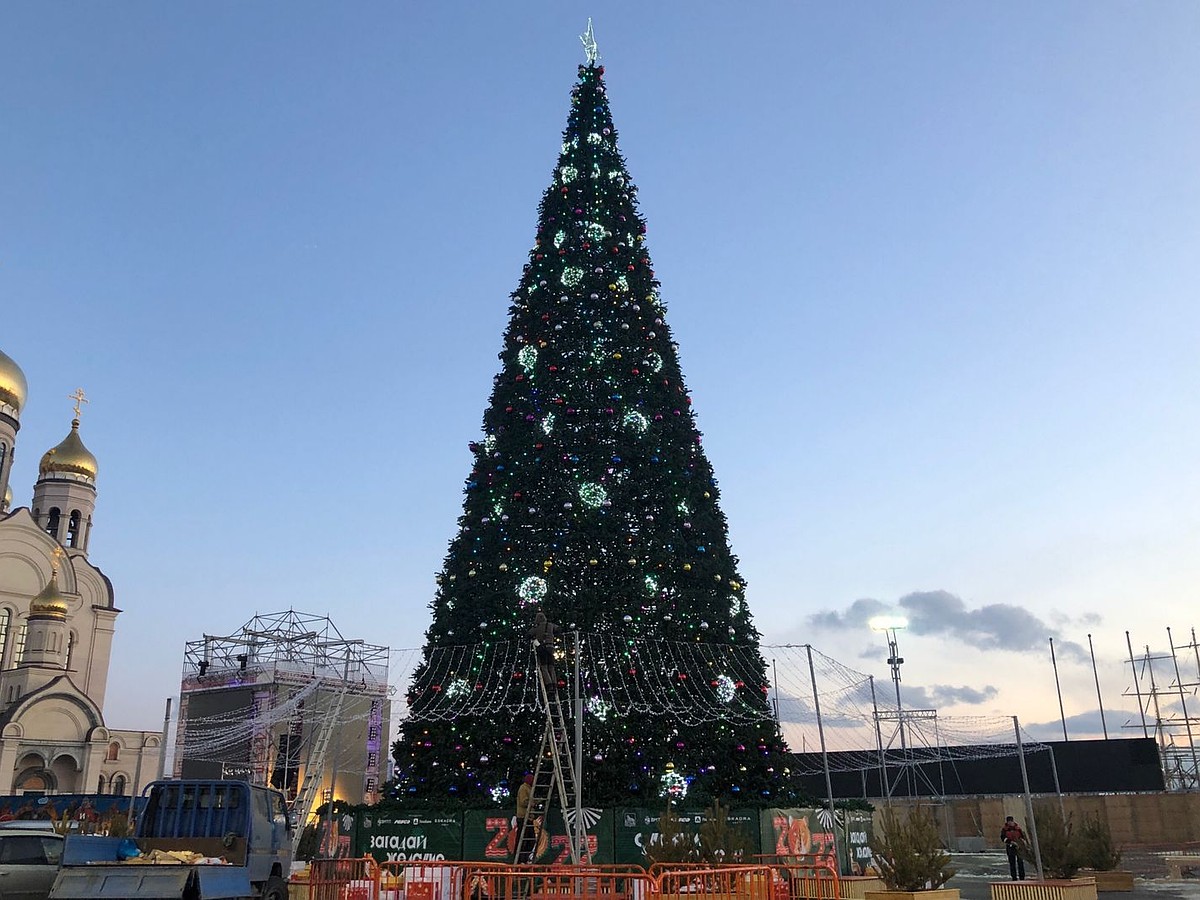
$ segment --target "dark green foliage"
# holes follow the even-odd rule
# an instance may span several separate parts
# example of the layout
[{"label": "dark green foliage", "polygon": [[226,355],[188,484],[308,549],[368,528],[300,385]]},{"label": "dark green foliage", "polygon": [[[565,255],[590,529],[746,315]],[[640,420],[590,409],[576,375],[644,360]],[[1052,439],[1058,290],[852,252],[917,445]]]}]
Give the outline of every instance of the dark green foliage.
[{"label": "dark green foliage", "polygon": [[1082,867],[1098,871],[1113,871],[1119,866],[1122,856],[1121,852],[1115,845],[1107,819],[1099,815],[1085,815],[1076,832],[1076,837],[1079,843],[1079,851]]},{"label": "dark green foliage", "polygon": [[[1064,818],[1056,801],[1036,804],[1034,812],[1037,834],[1042,860],[1043,873],[1048,878],[1071,879],[1084,864],[1082,853],[1082,843],[1075,831],[1071,814]],[[1021,850],[1022,856],[1028,861],[1034,861],[1033,847],[1026,844]]]},{"label": "dark green foliage", "polygon": [[694,836],[683,829],[681,821],[672,804],[668,804],[658,821],[658,829],[659,841],[652,841],[646,849],[646,855],[651,863],[669,863],[692,862],[699,860],[699,853]]},{"label": "dark green foliage", "polygon": [[[540,206],[536,240],[515,293],[480,441],[474,443],[462,514],[439,577],[423,664],[416,670],[408,700],[416,718],[404,724],[393,751],[398,766],[394,795],[428,804],[490,802],[495,787],[513,792],[536,752],[544,721],[536,712],[418,720],[453,680],[488,694],[525,682],[527,665],[496,672],[468,653],[452,667],[430,665],[436,648],[527,641],[537,599],[550,620],[588,635],[605,635],[621,648],[595,664],[583,658],[587,696],[601,699],[617,677],[631,694],[651,698],[646,712],[586,718],[583,802],[593,806],[657,802],[661,776],[669,762],[690,780],[697,797],[729,797],[738,804],[793,804],[784,744],[766,703],[768,681],[762,659],[738,673],[734,701],[763,715],[751,726],[721,721],[684,725],[657,711],[649,682],[687,695],[688,684],[710,683],[722,673],[701,662],[691,671],[641,672],[632,646],[652,640],[759,647],[736,558],[731,551],[714,473],[704,451],[645,241],[645,224],[636,207],[636,191],[620,153],[599,66],[583,66],[579,72],[559,162]],[[558,674],[566,685],[569,659]]]},{"label": "dark green foliage", "polygon": [[942,887],[956,872],[950,865],[950,856],[943,848],[935,818],[927,808],[917,806],[906,816],[899,816],[894,808],[885,808],[880,819],[880,827],[873,836],[870,845],[880,876],[889,890],[912,891],[932,890]]},{"label": "dark green foliage", "polygon": [[750,857],[753,845],[751,839],[741,828],[731,827],[728,822],[728,810],[717,799],[706,812],[705,819],[699,830],[700,846],[700,856],[704,862],[715,864],[753,863]]},{"label": "dark green foliage", "polygon": [[317,852],[319,841],[318,829],[316,824],[307,824],[303,828],[295,856],[296,860],[308,861],[313,859]]}]

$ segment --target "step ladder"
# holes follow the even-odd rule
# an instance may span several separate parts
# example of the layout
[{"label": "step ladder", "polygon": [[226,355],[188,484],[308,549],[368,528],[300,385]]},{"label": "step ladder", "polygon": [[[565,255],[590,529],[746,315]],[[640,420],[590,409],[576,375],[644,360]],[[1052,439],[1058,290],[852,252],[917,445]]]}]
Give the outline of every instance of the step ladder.
[{"label": "step ladder", "polygon": [[546,722],[540,749],[534,768],[534,778],[529,806],[519,828],[513,860],[517,864],[533,862],[555,792],[567,827],[571,832],[569,839],[571,862],[577,865],[581,860],[573,827],[577,782],[568,727],[556,684],[547,686],[539,671],[538,677],[542,702],[546,712]]},{"label": "step ladder", "polygon": [[316,800],[324,775],[325,763],[331,738],[337,729],[344,700],[349,688],[348,682],[343,682],[342,686],[327,708],[317,730],[310,754],[304,769],[304,777],[292,809],[292,817],[295,828],[292,847],[293,857],[299,847],[300,840]]}]

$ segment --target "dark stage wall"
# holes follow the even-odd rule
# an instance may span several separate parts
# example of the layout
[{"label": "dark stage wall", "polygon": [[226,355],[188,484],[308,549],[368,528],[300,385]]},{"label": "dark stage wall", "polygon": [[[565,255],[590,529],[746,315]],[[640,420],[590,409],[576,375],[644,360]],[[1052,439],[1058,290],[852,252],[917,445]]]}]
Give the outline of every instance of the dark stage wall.
[{"label": "dark stage wall", "polygon": [[[1075,793],[1163,791],[1165,784],[1158,748],[1153,738],[1046,742],[1026,751],[1026,765],[1031,789],[1035,794],[1055,791],[1050,756],[1053,752],[1062,791]],[[997,752],[996,746],[949,748],[961,758],[939,762],[929,761],[902,767],[900,750],[887,751],[887,769],[892,796],[926,796],[1018,793],[1023,790],[1019,759],[1013,746],[1010,755],[984,757]],[[831,752],[829,756],[834,798],[880,797],[884,795],[877,754]],[[825,797],[826,791],[820,753],[794,754],[799,770],[817,773],[801,777],[805,787],[813,797]],[[912,750],[912,759],[933,760],[929,748]]]}]

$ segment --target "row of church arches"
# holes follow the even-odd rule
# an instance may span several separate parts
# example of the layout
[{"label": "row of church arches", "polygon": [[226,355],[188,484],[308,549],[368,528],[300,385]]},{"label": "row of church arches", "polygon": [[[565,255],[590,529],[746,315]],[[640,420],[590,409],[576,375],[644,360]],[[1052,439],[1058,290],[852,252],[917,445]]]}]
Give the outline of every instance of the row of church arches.
[{"label": "row of church arches", "polygon": [[[92,521],[90,516],[84,522],[82,512],[78,509],[71,509],[66,518],[66,534],[61,533],[64,515],[60,507],[51,507],[47,513],[43,529],[49,535],[68,547],[72,548],[85,549],[87,532],[90,532]],[[41,509],[34,507],[33,514],[35,521],[42,523]]]}]

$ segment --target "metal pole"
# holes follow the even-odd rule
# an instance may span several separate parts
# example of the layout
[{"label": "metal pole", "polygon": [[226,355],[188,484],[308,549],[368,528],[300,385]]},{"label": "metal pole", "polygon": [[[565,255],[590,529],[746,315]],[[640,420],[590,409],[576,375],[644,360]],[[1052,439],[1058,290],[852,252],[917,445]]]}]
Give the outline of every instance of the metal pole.
[{"label": "metal pole", "polygon": [[773,685],[774,695],[774,711],[777,724],[779,723],[779,697],[777,673],[776,665],[776,661],[773,657],[771,662],[772,666]]},{"label": "metal pole", "polygon": [[[160,747],[160,754],[157,778],[161,780],[165,777],[165,771],[167,752],[167,747],[170,723],[173,698],[166,698],[166,703]],[[135,797],[140,790],[140,786],[134,790]]]},{"label": "metal pole", "polygon": [[1158,700],[1157,688],[1153,670],[1153,660],[1149,645],[1147,643],[1146,648],[1146,663],[1149,674],[1151,686],[1150,696],[1154,704],[1155,709],[1156,729],[1157,738],[1161,747],[1165,750],[1166,746],[1165,732],[1162,719],[1161,711]]},{"label": "metal pole", "polygon": [[909,796],[913,794],[913,787],[908,768],[908,755],[900,687],[901,680],[900,667],[903,661],[898,652],[898,640],[894,628],[886,632],[888,639],[890,656],[888,661],[891,668],[895,691],[897,710],[897,723],[901,747],[902,765],[902,773]]},{"label": "metal pole", "polygon": [[829,764],[821,714],[811,645],[806,645],[809,666],[813,692],[814,708],[816,714],[823,764],[832,828],[834,858],[840,870],[840,857],[838,851],[837,825]]},{"label": "metal pole", "polygon": [[1057,697],[1060,710],[1060,718],[1065,742],[1069,740],[1067,732],[1063,703],[1055,655],[1053,638],[1051,637],[1049,641]]},{"label": "metal pole", "polygon": [[1044,879],[1041,854],[1036,825],[1036,819],[1034,813],[1019,723],[1017,716],[1012,716],[1013,721],[1025,797],[1026,813],[1034,850],[1036,867],[1039,881]]},{"label": "metal pole", "polygon": [[1133,678],[1135,691],[1138,701],[1139,709],[1144,737],[1149,737],[1145,715],[1145,711],[1140,690],[1140,685],[1136,669],[1136,664],[1132,650],[1130,635],[1129,631],[1125,631],[1129,656],[1129,661]]},{"label": "metal pole", "polygon": [[1108,736],[1106,724],[1105,714],[1096,663],[1092,638],[1092,634],[1088,634],[1089,649],[1096,688],[1099,708],[1103,731],[1105,740],[1108,740]]},{"label": "metal pole", "polygon": [[573,838],[576,850],[575,859],[579,863],[584,860],[587,843],[585,825],[582,812],[583,756],[583,705],[581,673],[581,638],[579,630],[574,630],[575,670],[574,675],[575,755],[575,825]]},{"label": "metal pole", "polygon": [[1167,631],[1181,704],[1181,708],[1187,732],[1193,764],[1193,784],[1200,778],[1200,764],[1197,760],[1197,752],[1185,699],[1185,693],[1180,674],[1176,652],[1170,627],[1167,627]]},{"label": "metal pole", "polygon": [[1048,748],[1049,752],[1051,769],[1054,787],[1058,800],[1060,808],[1060,813],[1064,822],[1067,821],[1064,802],[1058,774],[1054,750],[1052,746]]},{"label": "metal pole", "polygon": [[891,807],[891,789],[886,768],[886,759],[882,742],[877,702],[873,676],[868,676],[872,699],[874,722],[877,741],[877,746],[880,763],[880,787],[887,806]]}]

